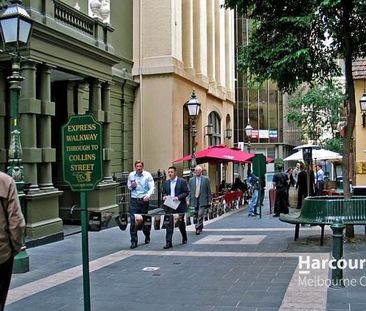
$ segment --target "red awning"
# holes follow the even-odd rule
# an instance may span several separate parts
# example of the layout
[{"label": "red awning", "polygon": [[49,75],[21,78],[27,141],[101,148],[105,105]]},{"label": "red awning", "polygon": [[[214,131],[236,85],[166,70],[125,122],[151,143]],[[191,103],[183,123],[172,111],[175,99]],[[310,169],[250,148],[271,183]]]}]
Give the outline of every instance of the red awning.
[{"label": "red awning", "polygon": [[[249,162],[256,154],[244,152],[239,149],[229,148],[225,146],[221,145],[217,145],[215,146],[211,146],[206,149],[196,152],[196,157],[197,163],[216,162],[234,162],[245,163]],[[191,155],[187,155],[183,157],[175,160],[174,159],[173,163],[191,160]]]},{"label": "red awning", "polygon": [[266,157],[266,163],[268,164],[269,163],[273,163],[274,161],[274,159],[270,157]]}]

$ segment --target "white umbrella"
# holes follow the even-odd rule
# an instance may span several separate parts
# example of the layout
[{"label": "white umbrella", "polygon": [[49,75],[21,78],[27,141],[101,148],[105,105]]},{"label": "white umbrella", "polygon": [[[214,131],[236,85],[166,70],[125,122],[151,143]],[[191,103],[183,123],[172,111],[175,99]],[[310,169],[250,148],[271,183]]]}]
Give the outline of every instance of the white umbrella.
[{"label": "white umbrella", "polygon": [[[338,153],[334,152],[324,149],[313,149],[312,152],[312,158],[315,160],[324,160],[335,161],[342,160],[342,155]],[[302,150],[299,150],[299,151],[285,158],[284,161],[303,161]]]}]

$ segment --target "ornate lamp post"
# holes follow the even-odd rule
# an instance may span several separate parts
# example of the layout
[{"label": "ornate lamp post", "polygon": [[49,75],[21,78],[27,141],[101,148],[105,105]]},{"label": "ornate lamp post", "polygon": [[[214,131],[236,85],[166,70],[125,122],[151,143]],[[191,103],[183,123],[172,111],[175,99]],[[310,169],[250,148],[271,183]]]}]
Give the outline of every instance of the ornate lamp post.
[{"label": "ornate lamp post", "polygon": [[248,118],[248,123],[246,127],[245,128],[245,132],[248,139],[248,152],[250,152],[251,139],[253,127],[250,125],[249,120]]},{"label": "ornate lamp post", "polygon": [[363,94],[359,102],[360,102],[360,108],[362,115],[362,124],[364,129],[366,126],[366,93],[363,93]]},{"label": "ornate lamp post", "polygon": [[8,79],[10,86],[11,120],[11,130],[9,151],[8,156],[9,156],[8,160],[9,164],[7,173],[18,183],[24,183],[23,168],[21,165],[22,151],[20,139],[20,132],[18,128],[18,118],[19,96],[21,87],[20,82],[24,79],[20,74],[20,55],[19,50],[28,46],[30,36],[32,28],[32,20],[22,5],[22,1],[11,1],[11,3],[0,18],[1,33],[3,40],[5,51],[10,53],[12,57],[12,72]]},{"label": "ornate lamp post", "polygon": [[[23,195],[24,181],[23,168],[21,163],[22,159],[22,150],[20,136],[20,132],[18,128],[18,116],[19,98],[21,86],[20,84],[23,78],[20,74],[20,50],[28,47],[29,40],[31,35],[32,27],[33,22],[28,14],[22,5],[22,1],[12,0],[0,18],[0,25],[1,35],[3,40],[4,50],[11,55],[12,67],[11,75],[7,78],[10,85],[11,124],[10,143],[8,153],[8,163],[7,172],[15,181],[17,185],[18,194]],[[29,271],[29,259],[24,249],[15,257],[14,266],[14,272],[25,272]]]},{"label": "ornate lamp post", "polygon": [[[245,133],[248,139],[248,152],[250,152],[251,139],[253,127],[250,124],[249,117],[248,119],[248,123],[246,127],[245,128]],[[247,175],[249,176],[251,172],[251,167],[249,162],[248,165],[248,170]]]},{"label": "ornate lamp post", "polygon": [[188,112],[190,120],[190,129],[192,138],[191,143],[191,163],[190,165],[191,171],[192,176],[196,165],[196,156],[195,158],[196,144],[195,139],[197,131],[196,128],[196,120],[199,114],[200,110],[201,103],[199,101],[196,95],[194,90],[193,89],[190,99],[187,101],[185,105],[188,110]]}]

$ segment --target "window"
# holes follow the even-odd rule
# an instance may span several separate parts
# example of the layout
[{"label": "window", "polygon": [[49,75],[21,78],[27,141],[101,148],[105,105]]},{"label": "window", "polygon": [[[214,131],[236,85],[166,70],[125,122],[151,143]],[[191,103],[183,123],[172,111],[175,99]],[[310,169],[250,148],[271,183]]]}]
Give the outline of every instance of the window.
[{"label": "window", "polygon": [[213,126],[213,135],[209,137],[209,141],[208,142],[209,146],[221,144],[221,121],[219,115],[215,112],[211,112],[208,117],[208,124],[212,124]]}]

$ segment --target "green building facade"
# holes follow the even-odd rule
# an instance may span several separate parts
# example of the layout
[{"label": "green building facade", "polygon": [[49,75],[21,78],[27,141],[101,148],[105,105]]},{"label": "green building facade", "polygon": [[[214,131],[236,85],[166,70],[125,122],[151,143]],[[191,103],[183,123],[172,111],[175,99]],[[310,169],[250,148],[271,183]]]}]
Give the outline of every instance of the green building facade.
[{"label": "green building facade", "polygon": [[[108,21],[90,15],[91,0],[70,1],[46,0],[26,0],[22,2],[34,22],[29,49],[22,52],[21,73],[23,77],[19,106],[21,138],[23,153],[22,163],[24,167],[25,182],[30,186],[24,198],[24,210],[27,222],[26,238],[30,246],[63,238],[63,223],[79,205],[79,193],[73,192],[63,180],[62,171],[61,128],[72,115],[91,113],[103,126],[103,179],[93,192],[88,192],[88,210],[117,213],[118,209],[115,198],[117,184],[113,179],[113,173],[129,170],[132,166],[132,114],[135,90],[138,86],[131,77],[132,59],[132,0],[116,1],[107,1],[110,7]],[[6,78],[11,74],[10,54],[0,53],[0,65],[2,69],[0,73],[0,170],[6,171],[7,163],[7,151],[10,140],[10,117],[9,86]],[[3,6],[9,1],[1,1]]]}]

